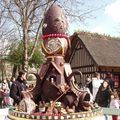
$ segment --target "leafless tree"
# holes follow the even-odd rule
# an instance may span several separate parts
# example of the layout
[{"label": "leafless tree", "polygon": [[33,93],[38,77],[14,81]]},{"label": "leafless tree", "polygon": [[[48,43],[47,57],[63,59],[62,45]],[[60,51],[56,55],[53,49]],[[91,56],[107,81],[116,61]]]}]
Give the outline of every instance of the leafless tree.
[{"label": "leafless tree", "polygon": [[[7,11],[9,14],[10,19],[11,19],[15,22],[19,32],[20,39],[23,40],[24,49],[23,64],[23,68],[24,70],[27,69],[28,65],[28,62],[31,58],[33,54],[40,36],[40,29],[42,25],[43,17],[44,12],[45,12],[48,7],[49,6],[54,3],[54,0],[44,0],[46,1],[42,0],[4,0],[4,6]],[[28,51],[28,44],[30,40],[31,36],[32,38],[34,35],[34,44],[31,51]]]},{"label": "leafless tree", "polygon": [[6,76],[6,70],[5,65],[6,63],[5,58],[8,52],[9,46],[11,44],[12,40],[15,36],[14,34],[14,30],[10,28],[8,29],[7,17],[4,16],[8,16],[8,15],[5,10],[5,7],[3,7],[2,2],[1,0],[0,2],[0,70],[1,76],[0,74],[2,81]]},{"label": "leafless tree", "polygon": [[[66,12],[71,18],[76,18],[80,20],[78,21],[83,21],[87,15],[93,11],[93,9],[88,9],[90,8],[84,9],[84,2],[82,2],[82,0],[62,0],[1,0],[3,4],[2,4],[4,9],[8,11],[5,11],[9,14],[9,18],[16,24],[16,27],[18,31],[16,31],[16,34],[19,34],[20,38],[23,42],[24,48],[23,64],[23,68],[24,70],[28,68],[28,63],[32,56],[34,52],[38,41],[40,37],[42,24],[43,20],[43,17],[48,7],[56,2],[62,6]],[[33,38],[34,36],[34,43],[31,51],[28,51],[28,44],[30,40],[31,36]]]}]

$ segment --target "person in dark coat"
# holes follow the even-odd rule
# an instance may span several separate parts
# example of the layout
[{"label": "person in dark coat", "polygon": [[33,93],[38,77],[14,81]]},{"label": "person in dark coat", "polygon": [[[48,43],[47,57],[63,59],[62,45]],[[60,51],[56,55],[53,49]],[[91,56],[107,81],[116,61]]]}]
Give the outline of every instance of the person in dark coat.
[{"label": "person in dark coat", "polygon": [[22,99],[22,96],[21,95],[22,91],[26,91],[27,87],[26,82],[26,73],[22,71],[21,72],[20,70],[19,75],[17,78],[12,84],[10,91],[10,97],[13,98],[14,102],[13,105],[16,105],[17,103],[17,106]]},{"label": "person in dark coat", "polygon": [[104,80],[106,80],[106,78],[109,82],[109,84],[113,93],[114,90],[114,81],[111,73],[109,72],[107,72]]},{"label": "person in dark coat", "polygon": [[109,103],[110,103],[110,99],[112,91],[109,84],[109,80],[104,80],[100,87],[99,88],[99,89],[96,96],[95,101],[100,107],[108,107]]},{"label": "person in dark coat", "polygon": [[88,87],[92,95],[93,92],[92,89],[93,89],[91,77],[90,79],[90,76],[87,76],[86,85],[87,89]]}]

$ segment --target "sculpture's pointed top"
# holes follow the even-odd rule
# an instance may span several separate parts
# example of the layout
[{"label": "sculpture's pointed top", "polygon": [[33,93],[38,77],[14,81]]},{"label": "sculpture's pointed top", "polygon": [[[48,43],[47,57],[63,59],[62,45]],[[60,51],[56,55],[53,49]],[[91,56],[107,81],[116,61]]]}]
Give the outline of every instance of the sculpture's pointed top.
[{"label": "sculpture's pointed top", "polygon": [[63,7],[58,6],[60,5],[54,4],[48,9],[48,10],[45,15],[43,26],[42,32],[43,30],[43,35],[48,34],[66,34],[68,26],[67,19],[65,16],[64,12],[62,8]]}]

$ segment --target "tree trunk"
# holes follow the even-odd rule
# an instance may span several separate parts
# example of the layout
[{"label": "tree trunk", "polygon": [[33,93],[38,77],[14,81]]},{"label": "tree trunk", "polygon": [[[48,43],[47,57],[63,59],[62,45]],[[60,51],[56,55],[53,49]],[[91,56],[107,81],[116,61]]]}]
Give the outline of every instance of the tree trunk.
[{"label": "tree trunk", "polygon": [[22,69],[23,70],[26,72],[28,71],[28,60],[25,60],[24,58]]},{"label": "tree trunk", "polygon": [[2,78],[2,82],[5,78],[5,64],[3,60],[1,60],[1,66]]},{"label": "tree trunk", "polygon": [[15,77],[17,72],[18,66],[16,65],[13,66],[12,77]]},{"label": "tree trunk", "polygon": [[28,71],[28,32],[26,28],[24,29],[23,30],[23,44],[24,48],[23,59],[23,68],[21,68],[25,71]]}]

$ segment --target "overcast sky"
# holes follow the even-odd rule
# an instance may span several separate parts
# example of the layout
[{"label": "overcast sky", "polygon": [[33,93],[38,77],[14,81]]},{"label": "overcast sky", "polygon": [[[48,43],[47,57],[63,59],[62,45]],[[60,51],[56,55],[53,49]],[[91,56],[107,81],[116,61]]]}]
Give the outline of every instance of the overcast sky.
[{"label": "overcast sky", "polygon": [[77,28],[79,27],[74,23],[75,24],[71,26],[72,31],[71,29],[70,33],[71,35],[74,31],[79,29],[80,30],[84,30],[92,32],[97,32],[97,33],[109,35],[114,36],[119,36],[120,38],[120,0],[98,0],[98,2],[94,3],[99,5],[101,4],[102,6],[103,2],[104,1],[105,1],[105,5],[102,9],[98,10],[95,12],[93,14],[95,18],[93,19],[91,19],[87,20],[87,24],[86,25],[82,24],[81,23],[81,27]]}]

